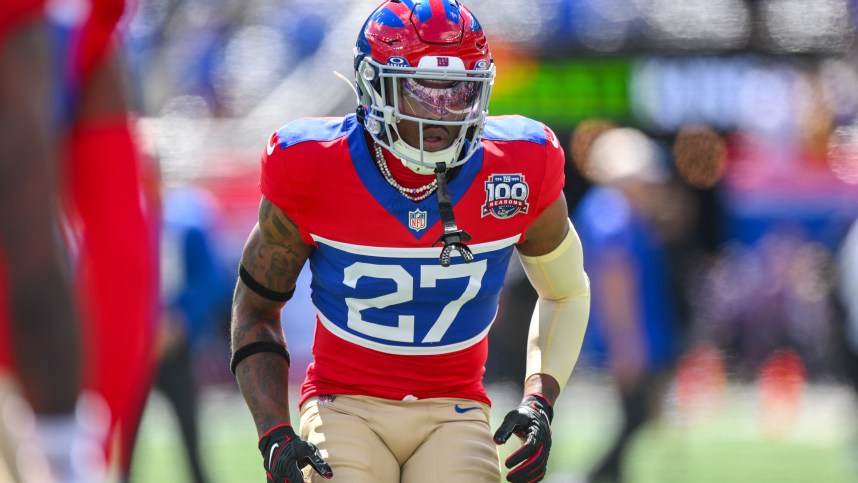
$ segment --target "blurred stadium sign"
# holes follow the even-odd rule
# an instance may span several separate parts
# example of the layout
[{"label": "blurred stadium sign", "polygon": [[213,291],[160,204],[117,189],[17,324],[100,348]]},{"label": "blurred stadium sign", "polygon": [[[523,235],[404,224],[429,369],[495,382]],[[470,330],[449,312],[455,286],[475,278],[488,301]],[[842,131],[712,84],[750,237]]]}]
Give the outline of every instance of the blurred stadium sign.
[{"label": "blurred stadium sign", "polygon": [[491,115],[519,114],[540,119],[556,129],[570,128],[585,118],[604,117],[614,119],[627,119],[631,115],[629,97],[629,81],[633,62],[626,58],[593,58],[589,59],[549,59],[534,63],[522,62],[510,64],[508,59],[499,73],[495,88],[492,93]]}]

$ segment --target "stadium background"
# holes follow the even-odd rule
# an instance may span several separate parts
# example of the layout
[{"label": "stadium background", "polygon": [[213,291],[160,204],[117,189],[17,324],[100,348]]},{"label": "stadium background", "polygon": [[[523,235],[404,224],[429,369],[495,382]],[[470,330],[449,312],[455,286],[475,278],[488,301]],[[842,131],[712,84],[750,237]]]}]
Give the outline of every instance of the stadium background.
[{"label": "stadium background", "polygon": [[[680,172],[702,210],[696,236],[707,254],[687,267],[690,283],[681,290],[688,305],[689,351],[667,393],[661,417],[636,438],[629,463],[633,482],[858,482],[855,396],[838,354],[841,318],[836,306],[832,259],[858,211],[858,58],[854,39],[858,2],[843,0],[687,0],[679,3],[660,0],[471,0],[468,4],[487,30],[499,71],[490,107],[491,114],[520,114],[542,120],[554,129],[569,155],[567,195],[573,207],[590,185],[572,156],[575,129],[601,119],[642,130],[655,142],[666,166]],[[354,93],[334,72],[352,79],[351,51],[359,26],[378,1],[316,2],[301,0],[141,0],[123,28],[139,108],[145,148],[162,166],[165,190],[188,185],[208,190],[217,208],[214,228],[225,279],[231,279],[244,239],[255,221],[257,161],[270,131],[301,116],[341,115],[354,110]],[[251,419],[228,372],[226,330],[229,299],[224,299],[222,315],[194,346],[195,373],[202,386],[201,426],[204,458],[213,481],[232,482],[263,478]],[[583,360],[560,400],[549,481],[570,482],[592,465],[618,423],[617,401],[603,373]],[[157,393],[152,395],[144,417],[133,469],[133,482],[186,481],[184,461],[173,416]],[[293,358],[293,380],[300,380],[312,336],[305,276],[283,316]],[[506,407],[516,399],[517,370],[495,344],[489,374],[495,407]],[[695,164],[673,148],[694,129],[706,129],[707,138],[690,137],[690,152],[717,165]],[[724,167],[710,151],[728,153]]]}]

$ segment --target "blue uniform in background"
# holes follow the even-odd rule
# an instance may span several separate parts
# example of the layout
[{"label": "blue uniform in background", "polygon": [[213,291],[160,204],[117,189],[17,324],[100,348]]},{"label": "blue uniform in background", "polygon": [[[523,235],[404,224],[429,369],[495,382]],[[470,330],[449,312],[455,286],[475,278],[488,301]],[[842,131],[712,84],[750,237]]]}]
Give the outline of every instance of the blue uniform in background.
[{"label": "blue uniform in background", "polygon": [[614,253],[620,253],[634,264],[630,271],[633,275],[633,282],[640,297],[636,300],[613,300],[611,293],[603,293],[594,285],[589,323],[582,350],[588,361],[602,367],[608,355],[603,308],[606,304],[619,303],[634,304],[634,313],[638,315],[636,322],[642,330],[648,372],[668,368],[679,354],[677,312],[671,289],[669,267],[665,249],[659,243],[651,225],[646,221],[622,192],[614,188],[596,185],[583,197],[573,216],[574,223],[584,246],[588,247],[585,257],[585,269],[592,280],[601,279],[606,259]]},{"label": "blue uniform in background", "polygon": [[168,310],[180,315],[190,344],[196,344],[211,331],[216,312],[223,304],[222,300],[228,281],[217,256],[212,238],[216,222],[216,209],[212,201],[206,193],[194,188],[181,188],[167,194],[164,200],[164,219],[162,229],[162,251],[161,262],[162,284],[162,305]]},{"label": "blue uniform in background", "polygon": [[600,368],[609,369],[617,384],[623,418],[621,426],[614,440],[592,472],[592,481],[623,482],[623,460],[633,436],[656,412],[652,406],[661,400],[666,375],[679,354],[680,345],[677,294],[673,293],[667,248],[658,239],[655,225],[641,213],[631,198],[619,188],[610,186],[594,186],[582,199],[572,217],[583,245],[588,247],[584,257],[585,268],[592,281],[590,318],[582,349],[582,362]]},{"label": "blue uniform in background", "polygon": [[207,340],[217,336],[215,329],[220,308],[229,304],[228,280],[215,252],[214,240],[217,210],[206,192],[193,188],[179,188],[167,193],[164,200],[164,219],[161,238],[162,314],[162,333],[159,353],[160,363],[155,385],[173,405],[179,424],[189,466],[195,483],[207,482],[199,453],[199,431],[197,421],[198,397],[195,377],[200,346]]}]

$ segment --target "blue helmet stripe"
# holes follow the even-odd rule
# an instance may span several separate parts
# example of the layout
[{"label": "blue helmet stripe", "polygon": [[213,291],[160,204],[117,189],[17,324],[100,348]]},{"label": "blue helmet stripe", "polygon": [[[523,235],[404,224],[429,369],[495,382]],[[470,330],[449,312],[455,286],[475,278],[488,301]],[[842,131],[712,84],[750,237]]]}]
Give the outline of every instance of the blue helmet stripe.
[{"label": "blue helmet stripe", "polygon": [[383,8],[376,11],[372,16],[370,20],[381,25],[390,27],[401,28],[406,27],[403,22],[393,11],[388,8]]},{"label": "blue helmet stripe", "polygon": [[[458,23],[460,19],[459,2],[444,0],[444,12],[447,19],[454,23]],[[432,18],[433,15],[430,1],[418,3],[414,9],[419,22],[425,22]],[[412,2],[405,0],[402,3],[407,4]]]},{"label": "blue helmet stripe", "polygon": [[419,3],[414,7],[414,12],[417,16],[419,22],[425,22],[429,20],[432,16],[431,4],[428,1]]},{"label": "blue helmet stripe", "polygon": [[[366,34],[366,29],[367,25],[365,24],[360,33],[357,40],[357,47],[358,51],[365,55],[371,55],[371,47],[367,38]],[[354,67],[357,68],[357,66]]]},{"label": "blue helmet stripe", "polygon": [[479,32],[483,29],[482,28],[480,24],[477,20],[476,17],[472,16],[471,19],[471,23],[469,27],[471,31],[475,32]]},{"label": "blue helmet stripe", "polygon": [[452,22],[458,24],[460,16],[458,2],[453,2],[445,1],[445,14],[447,18]]}]

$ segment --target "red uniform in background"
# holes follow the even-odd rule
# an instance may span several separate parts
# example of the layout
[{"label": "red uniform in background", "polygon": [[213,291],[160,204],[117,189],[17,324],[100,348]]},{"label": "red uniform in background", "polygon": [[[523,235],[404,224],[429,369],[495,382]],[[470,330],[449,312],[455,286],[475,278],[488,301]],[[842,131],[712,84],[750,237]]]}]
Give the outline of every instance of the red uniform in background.
[{"label": "red uniform in background", "polygon": [[[68,137],[70,217],[73,229],[80,235],[79,271],[84,329],[84,387],[102,395],[111,409],[110,432],[113,437],[106,440],[104,449],[110,461],[118,462],[121,474],[127,477],[135,438],[154,371],[153,353],[157,303],[157,214],[154,185],[155,169],[145,169],[131,129],[127,109],[118,109],[74,120]],[[81,31],[71,64],[74,79],[79,82],[82,103],[99,94],[97,88],[86,90],[117,53],[116,30],[125,8],[124,0],[92,0],[92,10]],[[118,438],[118,454],[111,455],[112,443]]]},{"label": "red uniform in background", "polygon": [[[125,0],[91,0],[87,2],[70,2],[55,9],[62,1],[50,3],[46,17],[63,32],[57,45],[61,66],[58,107],[58,138],[65,156],[62,169],[69,240],[75,254],[73,262],[82,317],[84,388],[102,396],[110,410],[109,434],[104,437],[103,446],[107,460],[118,464],[122,475],[127,477],[133,442],[142,414],[154,369],[153,351],[157,304],[157,219],[156,170],[145,165],[135,141],[117,57],[116,29],[125,9]],[[44,0],[1,0],[0,5],[0,37],[18,20],[40,14]],[[0,337],[0,365],[9,366],[8,337]],[[8,329],[6,304],[0,296],[0,320],[4,331]],[[0,290],[5,294],[4,277],[0,276]],[[54,11],[63,11],[62,19]]]}]

